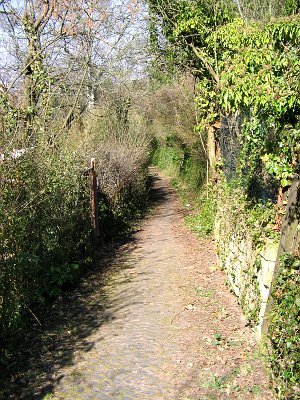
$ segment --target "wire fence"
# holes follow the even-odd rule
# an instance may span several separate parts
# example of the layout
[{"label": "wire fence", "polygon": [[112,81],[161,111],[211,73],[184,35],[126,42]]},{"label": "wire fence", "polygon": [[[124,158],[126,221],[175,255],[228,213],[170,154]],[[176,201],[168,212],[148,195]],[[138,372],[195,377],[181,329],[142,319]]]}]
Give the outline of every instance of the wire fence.
[{"label": "wire fence", "polygon": [[245,158],[241,164],[240,159],[242,148],[242,142],[244,142],[243,123],[249,117],[245,114],[239,114],[234,116],[222,117],[221,126],[217,131],[216,139],[220,150],[222,161],[222,170],[227,182],[231,183],[238,182],[240,186],[244,189],[249,199],[265,202],[269,201],[276,202],[279,184],[276,180],[265,168],[262,161],[258,156],[255,162]]}]

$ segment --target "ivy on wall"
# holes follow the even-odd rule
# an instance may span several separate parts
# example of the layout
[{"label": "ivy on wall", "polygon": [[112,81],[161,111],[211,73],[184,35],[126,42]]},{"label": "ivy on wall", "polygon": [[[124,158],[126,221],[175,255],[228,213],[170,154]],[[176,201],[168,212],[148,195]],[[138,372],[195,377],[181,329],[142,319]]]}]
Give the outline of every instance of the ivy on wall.
[{"label": "ivy on wall", "polygon": [[270,316],[270,326],[268,335],[271,343],[270,350],[270,360],[274,377],[275,385],[279,398],[298,398],[289,396],[300,395],[300,389],[299,385],[300,379],[300,355],[299,348],[300,326],[300,257],[286,254],[281,259],[280,270],[273,289],[273,296],[274,304]]},{"label": "ivy on wall", "polygon": [[300,23],[299,16],[263,25],[259,23],[248,23],[239,20],[219,29],[214,36],[223,50],[220,65],[222,69],[220,76],[220,108],[228,113],[234,113],[246,110],[241,140],[243,145],[241,154],[240,165],[244,166],[248,163],[252,168],[249,175],[256,172],[255,166],[261,162],[266,171],[276,177],[283,187],[289,186],[298,163],[300,130],[299,119],[300,112],[299,85],[300,66],[299,61]]}]

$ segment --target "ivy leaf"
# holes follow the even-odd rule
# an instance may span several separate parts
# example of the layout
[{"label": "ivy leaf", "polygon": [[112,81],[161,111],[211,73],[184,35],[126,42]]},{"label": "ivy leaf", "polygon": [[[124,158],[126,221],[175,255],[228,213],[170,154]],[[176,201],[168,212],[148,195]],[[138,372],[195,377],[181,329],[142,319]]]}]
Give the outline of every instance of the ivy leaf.
[{"label": "ivy leaf", "polygon": [[282,187],[286,187],[291,185],[291,181],[286,178],[282,178],[281,181],[281,183]]}]

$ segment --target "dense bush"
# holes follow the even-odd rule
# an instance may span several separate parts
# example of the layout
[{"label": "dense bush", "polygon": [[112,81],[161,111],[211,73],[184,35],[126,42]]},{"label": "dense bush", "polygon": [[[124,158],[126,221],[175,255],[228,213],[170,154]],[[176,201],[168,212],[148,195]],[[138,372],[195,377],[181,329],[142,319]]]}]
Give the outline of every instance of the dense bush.
[{"label": "dense bush", "polygon": [[101,226],[105,237],[112,237],[122,225],[125,230],[132,218],[139,216],[147,197],[147,167],[149,163],[152,137],[149,133],[146,125],[145,116],[140,111],[140,103],[133,98],[134,90],[125,92],[121,91],[114,95],[103,95],[93,113],[93,118],[88,117],[86,122],[90,148],[86,151],[97,160],[96,169],[102,202]]},{"label": "dense bush", "polygon": [[43,150],[38,147],[30,150],[17,159],[8,159],[0,164],[1,190],[0,206],[1,222],[0,238],[1,242],[0,255],[1,264],[0,289],[1,309],[0,307],[1,335],[14,331],[18,326],[25,312],[34,313],[30,309],[43,302],[48,298],[59,295],[65,285],[72,282],[82,262],[86,261],[89,254],[88,248],[89,240],[89,189],[87,179],[83,175],[79,161],[69,156],[64,158],[62,154],[55,154],[51,149]]},{"label": "dense bush", "polygon": [[206,176],[206,172],[204,160],[204,156],[202,152],[201,144],[196,142],[192,149],[191,149],[184,144],[180,144],[177,139],[177,144],[170,144],[170,137],[163,146],[157,144],[153,153],[152,162],[156,165],[169,176],[176,180],[184,188],[196,193],[202,186]]}]

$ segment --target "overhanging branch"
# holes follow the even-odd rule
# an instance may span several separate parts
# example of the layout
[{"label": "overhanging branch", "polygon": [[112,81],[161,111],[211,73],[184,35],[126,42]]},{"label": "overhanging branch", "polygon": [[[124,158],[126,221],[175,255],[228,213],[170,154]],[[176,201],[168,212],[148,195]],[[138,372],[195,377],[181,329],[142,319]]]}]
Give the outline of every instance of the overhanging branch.
[{"label": "overhanging branch", "polygon": [[219,83],[219,77],[212,66],[209,62],[198,50],[194,45],[195,44],[191,43],[189,45],[192,49],[195,54],[202,62],[216,83]]}]

